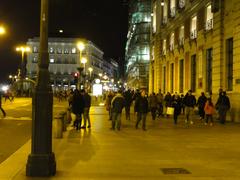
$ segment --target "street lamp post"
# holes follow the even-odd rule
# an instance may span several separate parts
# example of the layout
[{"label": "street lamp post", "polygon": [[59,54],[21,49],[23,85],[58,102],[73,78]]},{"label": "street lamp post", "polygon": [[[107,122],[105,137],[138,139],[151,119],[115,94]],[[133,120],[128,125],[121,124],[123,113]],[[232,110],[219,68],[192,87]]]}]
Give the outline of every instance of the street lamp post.
[{"label": "street lamp post", "polygon": [[85,89],[85,84],[86,70],[86,66],[87,60],[84,56],[81,60],[81,62],[83,65],[83,73],[84,71],[83,76],[83,82],[84,80],[83,85]]},{"label": "street lamp post", "polygon": [[52,89],[50,83],[50,74],[48,70],[49,63],[48,44],[48,0],[41,0],[40,30],[40,46],[37,79],[33,94],[32,107],[32,139],[31,154],[29,154],[27,163],[26,168],[26,175],[34,177],[43,177],[55,175],[56,171],[56,165],[55,156],[52,150],[52,126],[53,96]]},{"label": "street lamp post", "polygon": [[30,50],[30,48],[26,46],[20,46],[22,47],[17,47],[16,50],[17,52],[21,52],[21,71],[20,76],[21,74],[21,79],[24,79],[25,75],[25,67],[24,56],[25,52],[29,52]]},{"label": "street lamp post", "polygon": [[81,77],[83,68],[81,66],[82,52],[85,48],[85,46],[83,42],[79,42],[77,45],[77,46],[79,50],[79,68],[78,68],[80,76],[79,75],[78,83],[78,87],[80,90],[81,82]]}]

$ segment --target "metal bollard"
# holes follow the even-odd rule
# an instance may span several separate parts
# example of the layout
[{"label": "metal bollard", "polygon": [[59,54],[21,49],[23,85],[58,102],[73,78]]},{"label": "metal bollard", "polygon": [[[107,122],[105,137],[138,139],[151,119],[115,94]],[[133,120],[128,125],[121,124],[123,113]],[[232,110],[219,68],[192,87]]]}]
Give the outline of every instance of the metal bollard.
[{"label": "metal bollard", "polygon": [[54,137],[55,138],[62,138],[63,136],[63,125],[62,121],[63,123],[62,118],[62,116],[56,116],[55,118],[54,116],[53,125],[53,129],[54,135],[53,133]]}]

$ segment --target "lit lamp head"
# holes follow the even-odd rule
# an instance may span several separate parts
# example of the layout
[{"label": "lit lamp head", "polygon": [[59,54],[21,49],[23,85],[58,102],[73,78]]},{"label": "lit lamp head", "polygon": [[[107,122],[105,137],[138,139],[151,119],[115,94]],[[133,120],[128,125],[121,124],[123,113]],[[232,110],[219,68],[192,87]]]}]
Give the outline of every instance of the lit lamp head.
[{"label": "lit lamp head", "polygon": [[25,46],[20,46],[22,47],[18,47],[17,46],[16,51],[27,52],[31,51],[29,50],[31,49],[27,46],[23,47]]},{"label": "lit lamp head", "polygon": [[2,26],[0,26],[0,35],[2,35],[6,33],[6,31],[4,27]]},{"label": "lit lamp head", "polygon": [[93,68],[89,67],[88,69],[90,73],[93,71]]},{"label": "lit lamp head", "polygon": [[78,49],[81,51],[83,51],[85,48],[85,46],[83,42],[79,42],[77,45]]},{"label": "lit lamp head", "polygon": [[87,59],[83,57],[81,60],[82,65],[83,64],[87,63]]}]

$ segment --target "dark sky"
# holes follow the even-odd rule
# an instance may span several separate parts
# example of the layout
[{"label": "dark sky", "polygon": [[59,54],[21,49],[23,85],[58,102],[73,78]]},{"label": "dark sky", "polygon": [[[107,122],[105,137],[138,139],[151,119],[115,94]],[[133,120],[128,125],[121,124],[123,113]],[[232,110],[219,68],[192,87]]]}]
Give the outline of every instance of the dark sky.
[{"label": "dark sky", "polygon": [[[49,0],[50,5],[49,12],[49,30],[50,36],[57,33],[59,29],[64,29],[64,37],[82,37],[92,41],[94,43],[105,52],[105,57],[111,57],[117,59],[122,59],[120,63],[123,65],[124,51],[125,47],[128,23],[128,13],[127,4],[123,5],[126,0]],[[15,47],[20,44],[24,44],[28,39],[39,35],[40,0],[25,0],[21,1],[17,0],[1,0],[0,7],[0,24],[4,24],[7,29],[7,35],[0,37],[0,81],[7,79],[8,75],[15,72],[20,65],[21,59],[21,55],[15,51]]]}]

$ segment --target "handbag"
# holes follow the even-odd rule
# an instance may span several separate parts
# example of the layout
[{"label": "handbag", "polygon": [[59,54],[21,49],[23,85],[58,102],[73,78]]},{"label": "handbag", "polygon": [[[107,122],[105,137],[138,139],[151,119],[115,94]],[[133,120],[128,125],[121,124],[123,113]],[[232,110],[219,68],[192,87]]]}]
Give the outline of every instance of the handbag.
[{"label": "handbag", "polygon": [[169,115],[173,115],[174,113],[174,108],[172,107],[167,107],[167,111],[166,114]]}]

